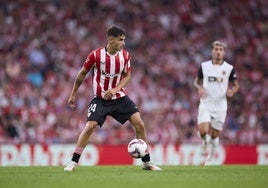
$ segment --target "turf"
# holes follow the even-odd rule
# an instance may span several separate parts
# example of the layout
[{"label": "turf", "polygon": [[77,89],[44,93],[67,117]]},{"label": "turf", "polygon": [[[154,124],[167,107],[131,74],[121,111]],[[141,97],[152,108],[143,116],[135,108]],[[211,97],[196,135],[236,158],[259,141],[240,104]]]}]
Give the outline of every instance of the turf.
[{"label": "turf", "polygon": [[222,166],[161,166],[165,170],[161,172],[145,171],[138,166],[80,166],[73,172],[64,172],[62,167],[0,167],[0,187],[3,188],[59,188],[137,188],[142,187],[165,188],[207,188],[211,187],[219,188],[223,187],[230,188],[244,187],[242,188],[263,188],[268,186],[268,165],[224,165]]}]

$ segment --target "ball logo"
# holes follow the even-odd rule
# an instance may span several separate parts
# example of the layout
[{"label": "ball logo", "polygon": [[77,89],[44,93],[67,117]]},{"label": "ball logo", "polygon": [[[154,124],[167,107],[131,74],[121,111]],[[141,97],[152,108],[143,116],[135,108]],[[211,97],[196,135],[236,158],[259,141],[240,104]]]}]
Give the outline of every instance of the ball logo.
[{"label": "ball logo", "polygon": [[147,154],[148,152],[148,147],[145,141],[141,139],[134,139],[130,141],[128,145],[128,153],[134,158],[141,158]]}]

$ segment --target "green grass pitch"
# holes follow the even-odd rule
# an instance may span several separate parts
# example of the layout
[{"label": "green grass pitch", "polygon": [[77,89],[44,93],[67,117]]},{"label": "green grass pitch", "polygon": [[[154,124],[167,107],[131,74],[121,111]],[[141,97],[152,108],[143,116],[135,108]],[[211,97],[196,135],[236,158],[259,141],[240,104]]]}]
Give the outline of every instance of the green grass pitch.
[{"label": "green grass pitch", "polygon": [[138,188],[142,187],[165,188],[208,188],[210,187],[217,188],[268,188],[268,165],[233,165],[211,166],[160,166],[163,168],[163,172],[151,171],[143,171],[140,166],[130,166],[124,165],[122,166],[78,166],[74,172],[64,172],[62,167],[48,166],[50,167],[0,167],[0,187],[3,188]]}]

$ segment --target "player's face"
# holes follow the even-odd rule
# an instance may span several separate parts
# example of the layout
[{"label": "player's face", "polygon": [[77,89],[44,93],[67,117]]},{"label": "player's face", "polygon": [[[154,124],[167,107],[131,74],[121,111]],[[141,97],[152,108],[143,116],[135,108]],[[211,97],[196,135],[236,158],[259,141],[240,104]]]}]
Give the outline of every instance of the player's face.
[{"label": "player's face", "polygon": [[221,61],[223,58],[225,54],[225,50],[223,46],[219,45],[215,45],[213,49],[212,50],[212,58],[217,61]]},{"label": "player's face", "polygon": [[123,35],[116,37],[113,39],[112,46],[113,47],[115,51],[119,51],[123,49],[125,45],[125,36]]}]

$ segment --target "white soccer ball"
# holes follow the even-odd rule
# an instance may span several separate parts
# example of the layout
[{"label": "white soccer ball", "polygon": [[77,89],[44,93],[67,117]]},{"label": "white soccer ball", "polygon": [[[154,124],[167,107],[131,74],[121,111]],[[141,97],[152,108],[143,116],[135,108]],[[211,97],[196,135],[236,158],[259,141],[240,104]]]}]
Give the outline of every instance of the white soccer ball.
[{"label": "white soccer ball", "polygon": [[145,141],[141,139],[134,139],[130,141],[128,145],[128,153],[134,158],[141,158],[147,154],[148,152],[148,147]]}]

